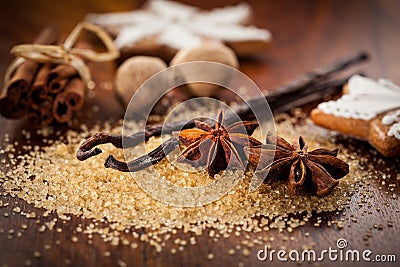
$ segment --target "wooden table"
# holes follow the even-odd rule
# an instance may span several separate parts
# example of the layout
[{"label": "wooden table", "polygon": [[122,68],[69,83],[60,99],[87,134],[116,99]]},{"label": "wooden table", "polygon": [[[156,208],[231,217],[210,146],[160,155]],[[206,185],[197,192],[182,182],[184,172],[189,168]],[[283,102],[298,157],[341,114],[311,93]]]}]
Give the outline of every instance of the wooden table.
[{"label": "wooden table", "polygon": [[[242,60],[240,69],[251,78],[264,90],[270,90],[286,83],[302,73],[335,60],[355,53],[360,50],[368,51],[372,57],[369,63],[358,69],[374,78],[387,77],[400,84],[400,2],[395,0],[381,1],[377,0],[319,1],[314,0],[292,1],[288,0],[278,1],[255,0],[250,3],[255,11],[254,21],[258,26],[268,28],[273,33],[274,41],[270,49],[251,58]],[[231,256],[226,253],[228,245],[240,243],[242,237],[222,240],[216,243],[209,240],[207,234],[199,238],[197,246],[189,246],[182,252],[171,254],[167,248],[157,255],[154,248],[144,243],[134,250],[122,245],[115,247],[105,243],[95,235],[92,245],[85,242],[73,243],[70,238],[72,231],[83,220],[74,217],[62,226],[62,232],[53,231],[39,232],[34,220],[29,220],[13,213],[13,208],[17,206],[33,211],[40,215],[41,211],[16,198],[2,195],[0,199],[11,204],[0,209],[0,229],[6,233],[0,233],[0,266],[23,266],[28,259],[33,266],[64,266],[68,264],[75,266],[117,266],[120,259],[131,266],[237,266],[243,263],[247,266],[265,266],[272,263],[257,261],[256,252],[263,247],[253,248],[249,257],[245,257],[239,253]],[[383,205],[392,195],[386,193],[387,186],[380,190],[381,185],[376,181],[370,185],[371,192],[375,195],[369,214],[366,214],[358,207],[357,194],[346,211],[347,215],[332,213],[322,213],[322,221],[346,218],[345,227],[341,230],[327,226],[313,227],[313,220],[308,224],[295,230],[291,235],[296,241],[282,241],[283,234],[269,230],[268,235],[275,238],[274,248],[279,249],[282,245],[293,248],[301,248],[302,244],[314,242],[316,250],[335,246],[337,238],[345,238],[353,249],[371,249],[374,253],[397,254],[397,262],[400,261],[400,203],[392,200],[389,205]],[[46,25],[57,25],[67,34],[87,12],[104,12],[133,9],[141,4],[126,0],[120,1],[90,0],[84,1],[14,0],[0,2],[0,32],[2,39],[0,46],[0,70],[2,74],[12,58],[8,51],[14,44],[31,42],[36,34]],[[115,102],[109,103],[105,93],[100,92],[94,101],[106,110],[108,118],[118,118],[123,114]],[[12,138],[17,139],[24,122],[0,119],[0,136],[11,132]],[[15,233],[12,239],[8,239],[10,229],[21,229],[21,224],[27,224],[28,228],[20,238]],[[205,9],[214,6],[214,1],[208,1],[193,3]],[[350,213],[360,219],[357,224],[347,227]],[[400,181],[393,178],[391,182],[396,184],[395,194],[399,195]],[[368,230],[373,234],[367,245],[363,238]],[[44,251],[40,258],[34,258],[32,253],[36,250]],[[110,81],[113,74],[105,72],[101,79]],[[212,262],[206,259],[206,255],[211,252],[215,254],[215,258]],[[218,5],[230,4],[238,1],[218,1]],[[383,230],[374,229],[374,224],[383,224]],[[386,225],[388,218],[394,222],[393,228]],[[400,173],[400,167],[393,166],[393,173]],[[111,257],[103,257],[104,251],[111,251]],[[323,265],[338,265],[333,262],[324,262]],[[48,251],[43,249],[46,244],[52,245]],[[395,263],[388,263],[381,266],[395,266]],[[312,234],[308,237],[304,236],[305,231]],[[9,212],[8,218],[2,215]],[[356,264],[368,266],[361,262]],[[367,144],[358,142],[362,146]],[[79,240],[86,240],[84,236]],[[377,266],[370,262],[370,266]]]}]

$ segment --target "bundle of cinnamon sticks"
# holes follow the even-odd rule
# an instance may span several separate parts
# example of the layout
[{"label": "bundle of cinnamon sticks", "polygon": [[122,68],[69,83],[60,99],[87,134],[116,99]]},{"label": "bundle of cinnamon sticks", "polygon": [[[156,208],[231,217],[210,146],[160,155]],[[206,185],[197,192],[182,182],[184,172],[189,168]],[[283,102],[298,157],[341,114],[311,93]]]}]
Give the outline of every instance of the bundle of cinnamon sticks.
[{"label": "bundle of cinnamon sticks", "polygon": [[[40,63],[26,60],[16,69],[2,89],[0,96],[0,114],[7,118],[16,119],[26,117],[35,125],[39,126],[43,126],[55,123],[64,123],[71,120],[74,112],[81,109],[84,103],[86,87],[75,68],[67,64],[62,64]],[[53,27],[47,27],[38,35],[33,44],[40,44],[51,45],[58,42],[59,34],[58,30]]]}]

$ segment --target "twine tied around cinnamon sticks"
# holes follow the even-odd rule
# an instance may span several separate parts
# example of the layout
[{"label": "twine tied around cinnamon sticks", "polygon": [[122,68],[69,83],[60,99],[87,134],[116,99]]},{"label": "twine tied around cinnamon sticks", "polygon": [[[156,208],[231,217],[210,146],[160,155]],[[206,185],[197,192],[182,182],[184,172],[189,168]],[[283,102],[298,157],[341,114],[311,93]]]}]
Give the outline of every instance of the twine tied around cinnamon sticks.
[{"label": "twine tied around cinnamon sticks", "polygon": [[[53,123],[65,123],[71,121],[74,113],[83,107],[87,89],[94,88],[94,83],[91,79],[89,67],[91,62],[109,61],[119,57],[119,52],[114,46],[111,38],[107,33],[97,26],[85,23],[79,23],[62,44],[57,46],[60,31],[55,27],[45,27],[31,44],[16,45],[11,51],[16,57],[7,69],[4,80],[4,85],[0,93],[0,115],[10,119],[16,119],[27,117],[32,124],[38,126],[44,126]],[[106,52],[97,52],[92,50],[92,46],[79,38],[83,31],[92,32],[103,44]]]},{"label": "twine tied around cinnamon sticks", "polygon": [[[103,29],[95,25],[84,23],[79,23],[68,36],[63,44],[59,45],[27,44],[17,45],[12,48],[11,53],[15,55],[16,59],[12,62],[6,71],[4,82],[5,84],[9,82],[14,71],[24,62],[28,60],[41,63],[68,64],[75,68],[84,82],[88,89],[94,89],[94,82],[92,81],[89,69],[82,59],[83,58],[96,62],[109,61],[119,57],[119,52],[115,47],[111,38]],[[89,49],[73,48],[80,35],[83,30],[87,30],[93,32],[104,44],[107,50],[106,52],[96,52]]]}]

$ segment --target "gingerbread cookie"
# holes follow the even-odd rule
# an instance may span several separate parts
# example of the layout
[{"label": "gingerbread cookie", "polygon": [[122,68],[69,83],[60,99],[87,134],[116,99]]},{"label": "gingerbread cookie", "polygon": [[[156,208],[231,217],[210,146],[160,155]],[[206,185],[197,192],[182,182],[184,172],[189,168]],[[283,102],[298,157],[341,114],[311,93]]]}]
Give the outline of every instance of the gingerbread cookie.
[{"label": "gingerbread cookie", "polygon": [[339,99],[322,103],[315,109],[311,113],[311,118],[317,125],[343,133],[360,139],[367,140],[382,154],[387,157],[396,157],[400,156],[400,88],[387,80],[381,79],[377,81],[357,75],[349,79],[348,83],[344,91],[346,93]]},{"label": "gingerbread cookie", "polygon": [[380,116],[376,119],[374,119],[371,123],[369,135],[369,140],[372,145],[385,156],[390,157],[400,157],[400,108]]},{"label": "gingerbread cookie", "polygon": [[220,41],[230,47],[240,56],[247,55],[263,49],[271,40],[271,35],[269,31],[252,26],[246,26],[252,13],[248,4],[242,3],[235,6],[230,6],[208,10],[201,10],[195,7],[171,1],[161,0],[149,0],[142,9],[136,11],[100,14],[90,14],[86,17],[86,21],[103,27],[115,36],[115,45],[123,52],[134,54],[143,54],[163,57],[165,59],[170,59],[178,50],[198,45],[207,40]]}]

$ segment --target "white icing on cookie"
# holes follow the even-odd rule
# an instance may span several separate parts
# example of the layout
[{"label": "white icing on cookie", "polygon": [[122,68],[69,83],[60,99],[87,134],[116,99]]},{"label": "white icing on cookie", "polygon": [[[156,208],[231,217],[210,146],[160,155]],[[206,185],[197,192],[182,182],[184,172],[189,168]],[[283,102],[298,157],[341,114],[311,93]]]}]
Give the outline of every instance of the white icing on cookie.
[{"label": "white icing on cookie", "polygon": [[382,123],[385,125],[389,125],[395,123],[400,122],[400,109],[395,111],[394,111],[387,114],[382,118]]},{"label": "white icing on cookie", "polygon": [[396,123],[389,129],[388,134],[388,136],[393,137],[393,135],[396,139],[400,140],[400,123]]},{"label": "white icing on cookie", "polygon": [[379,81],[378,82],[386,87],[391,90],[395,92],[400,93],[400,86],[399,86],[395,84],[391,81],[387,79],[381,78],[377,80]]},{"label": "white icing on cookie", "polygon": [[395,111],[394,111],[387,114],[382,118],[382,124],[387,125],[389,125],[393,124],[389,130],[388,132],[388,136],[394,137],[400,140],[400,109]]},{"label": "white icing on cookie", "polygon": [[400,107],[400,90],[396,90],[398,87],[392,84],[388,87],[388,81],[386,80],[378,82],[374,80],[357,75],[353,75],[348,82],[348,87],[349,93],[344,95],[337,100],[322,103],[317,107],[325,113],[336,115],[334,116],[354,119],[369,120],[384,112]]},{"label": "white icing on cookie", "polygon": [[119,48],[128,47],[148,38],[155,38],[160,43],[176,49],[182,49],[198,45],[206,39],[212,39],[224,42],[233,42],[258,41],[267,42],[271,40],[271,34],[268,30],[262,29],[252,26],[245,25],[251,13],[250,6],[245,3],[208,10],[204,10],[191,6],[172,1],[162,0],[149,0],[145,9],[135,11],[99,14],[88,14],[85,20],[92,23],[99,25],[113,32],[117,35],[115,45]]}]

